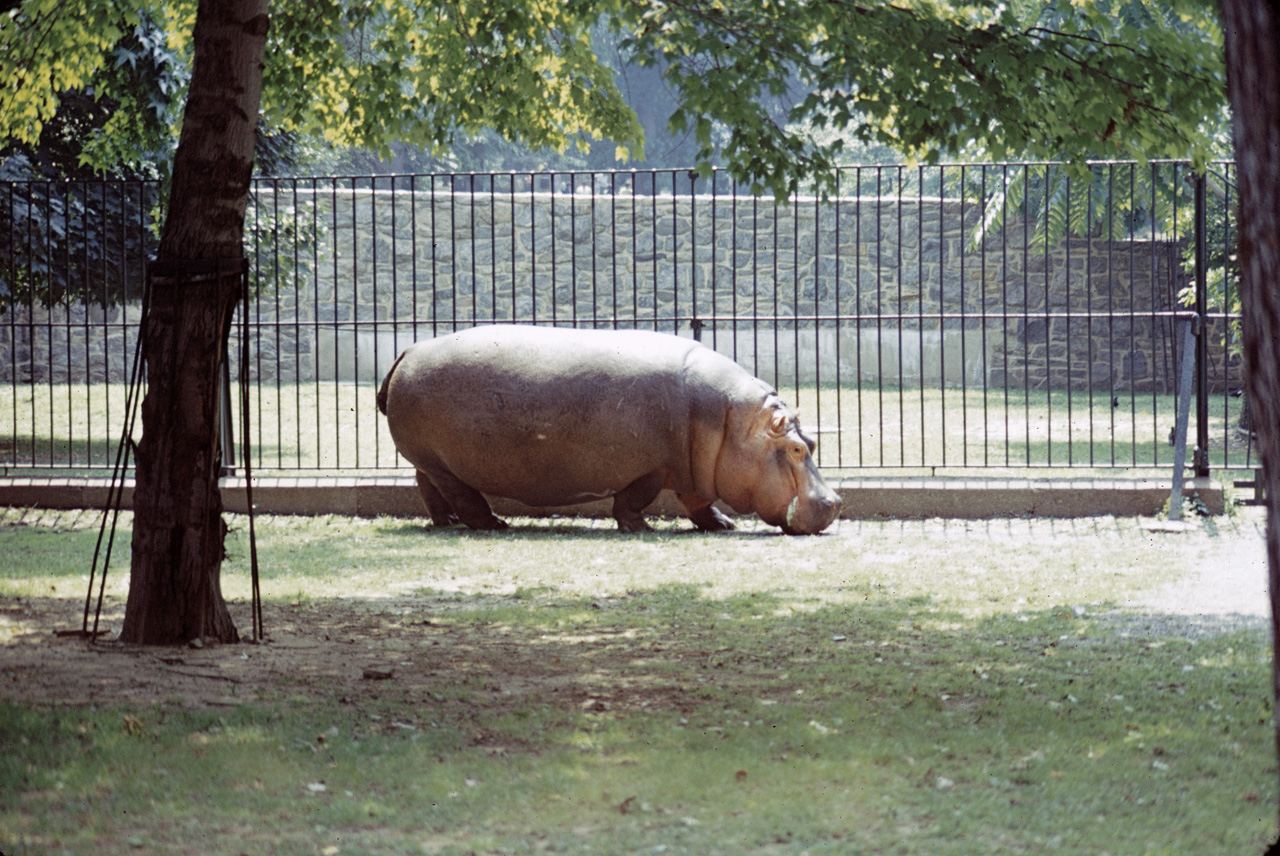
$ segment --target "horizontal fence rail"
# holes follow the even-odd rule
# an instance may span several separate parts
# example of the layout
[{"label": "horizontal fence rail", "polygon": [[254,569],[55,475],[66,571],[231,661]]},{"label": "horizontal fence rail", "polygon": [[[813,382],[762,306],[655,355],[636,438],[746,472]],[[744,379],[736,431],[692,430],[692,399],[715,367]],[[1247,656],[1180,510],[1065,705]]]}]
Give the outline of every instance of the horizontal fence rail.
[{"label": "horizontal fence rail", "polygon": [[[1199,179],[1185,163],[1026,164],[847,167],[828,198],[801,195],[781,203],[745,192],[719,171],[705,178],[685,170],[255,179],[246,224],[252,298],[248,311],[254,470],[335,473],[403,468],[373,402],[376,387],[399,351],[412,342],[486,322],[651,329],[699,339],[776,386],[819,440],[818,462],[826,471],[987,472],[1146,470],[1171,466],[1180,343],[1174,319],[1190,311],[1200,320],[1193,436],[1196,472],[1254,467],[1238,350],[1233,165],[1221,162]],[[145,259],[153,252],[159,190],[149,183],[0,183],[0,371],[10,398],[0,408],[0,464],[9,472],[109,469],[124,416],[125,386],[137,336]],[[238,376],[241,326],[233,327],[229,376]],[[232,437],[227,437],[226,464],[241,465]]]}]

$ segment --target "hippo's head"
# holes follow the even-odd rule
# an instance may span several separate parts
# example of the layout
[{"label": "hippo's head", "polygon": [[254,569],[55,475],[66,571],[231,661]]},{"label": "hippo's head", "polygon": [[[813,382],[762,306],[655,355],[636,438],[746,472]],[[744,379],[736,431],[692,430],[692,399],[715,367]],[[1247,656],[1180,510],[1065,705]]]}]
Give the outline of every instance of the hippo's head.
[{"label": "hippo's head", "polygon": [[824,482],[813,461],[814,441],[801,431],[797,417],[771,390],[755,412],[730,413],[720,457],[716,465],[716,488],[719,496],[740,513],[753,512],[768,523],[779,526],[788,534],[816,534],[828,526],[840,513],[841,499]]}]

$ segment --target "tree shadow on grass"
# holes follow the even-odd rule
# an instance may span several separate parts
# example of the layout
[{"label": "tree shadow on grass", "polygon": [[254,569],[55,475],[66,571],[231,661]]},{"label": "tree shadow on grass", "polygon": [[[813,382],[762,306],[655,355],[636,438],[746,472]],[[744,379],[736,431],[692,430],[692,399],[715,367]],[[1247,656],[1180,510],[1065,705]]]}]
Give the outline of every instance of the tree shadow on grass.
[{"label": "tree shadow on grass", "polygon": [[[1197,834],[1219,842],[1223,829],[1250,820],[1274,790],[1265,629],[1210,636],[1181,633],[1186,620],[1124,622],[1063,607],[973,619],[936,607],[925,597],[860,594],[847,602],[799,602],[783,589],[713,597],[706,585],[679,583],[596,596],[569,595],[550,587],[497,594],[428,591],[393,597],[342,597],[266,602],[267,643],[202,648],[139,648],[53,636],[55,627],[79,624],[76,605],[59,598],[24,598],[0,610],[0,708],[22,712],[0,728],[17,777],[32,759],[53,757],[42,741],[51,716],[82,723],[61,763],[70,766],[97,740],[97,754],[128,743],[131,728],[157,742],[157,757],[218,765],[220,782],[285,782],[253,797],[285,827],[334,826],[354,841],[369,825],[371,807],[342,820],[314,814],[349,791],[377,808],[380,835],[444,825],[467,835],[498,835],[498,850],[583,828],[599,836],[580,850],[607,849],[628,835],[650,847],[680,829],[708,836],[687,853],[745,833],[757,847],[789,837],[832,845],[825,852],[849,852],[849,836],[867,835],[862,852],[886,852],[902,839],[970,842],[976,851],[1034,849],[1069,829],[1081,852],[1129,852],[1171,833],[1194,853]],[[455,803],[442,815],[429,807],[497,787],[506,797]],[[105,619],[117,629],[122,605],[113,601]],[[140,781],[159,773],[132,757]],[[251,741],[251,752],[219,747],[235,740]],[[248,610],[236,603],[232,614],[245,627]],[[203,724],[183,724],[205,710]]]}]

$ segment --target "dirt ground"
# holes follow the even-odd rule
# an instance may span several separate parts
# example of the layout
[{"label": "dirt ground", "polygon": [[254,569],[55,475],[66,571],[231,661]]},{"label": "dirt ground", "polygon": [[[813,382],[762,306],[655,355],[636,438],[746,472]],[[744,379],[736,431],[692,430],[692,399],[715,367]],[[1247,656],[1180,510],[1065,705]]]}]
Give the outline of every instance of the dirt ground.
[{"label": "dirt ground", "polygon": [[[623,628],[573,636],[451,619],[447,598],[362,598],[354,591],[350,597],[266,605],[266,643],[173,648],[135,647],[112,641],[123,620],[123,601],[107,605],[100,625],[112,629],[92,644],[78,635],[84,601],[71,597],[29,597],[0,599],[0,695],[29,704],[174,705],[215,709],[254,700],[377,704],[381,700],[415,703],[430,711],[463,687],[471,705],[505,707],[528,697],[591,710],[657,707],[681,708],[690,682],[720,651],[714,630],[682,627],[678,635]],[[1260,514],[1217,551],[1212,567],[1191,568],[1178,582],[1128,603],[1116,618],[1124,627],[1148,633],[1202,633],[1267,624],[1266,573]],[[232,603],[232,616],[242,630],[251,626],[247,604]],[[608,598],[595,605],[608,611]]]},{"label": "dirt ground", "polygon": [[[256,700],[351,704],[375,709],[381,701],[438,712],[456,693],[465,692],[467,710],[482,711],[536,701],[588,710],[661,708],[680,709],[685,695],[680,664],[685,663],[690,676],[702,669],[716,650],[694,630],[674,639],[644,639],[634,631],[600,632],[584,637],[550,637],[542,633],[452,621],[424,605],[422,599],[365,601],[336,600],[294,605],[267,605],[267,642],[192,648],[155,648],[124,645],[105,638],[92,645],[78,637],[56,635],[47,628],[70,624],[65,600],[24,598],[20,604],[5,605],[2,618],[31,628],[0,651],[0,695],[30,703],[147,706],[164,703],[193,708],[229,707]],[[250,626],[248,609],[232,605],[238,627]],[[654,669],[636,668],[638,647]],[[103,618],[118,628],[124,615],[111,613]],[[413,722],[393,721],[386,728],[417,727]],[[477,730],[475,743],[487,745],[487,735]]]}]

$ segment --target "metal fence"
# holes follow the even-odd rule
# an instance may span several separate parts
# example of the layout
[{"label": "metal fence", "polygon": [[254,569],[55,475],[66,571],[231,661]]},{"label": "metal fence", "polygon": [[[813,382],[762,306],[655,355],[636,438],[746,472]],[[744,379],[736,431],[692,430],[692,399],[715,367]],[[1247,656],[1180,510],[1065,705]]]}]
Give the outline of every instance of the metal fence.
[{"label": "metal fence", "polygon": [[[827,198],[800,195],[784,203],[746,193],[721,172],[703,178],[687,170],[256,179],[246,225],[253,294],[249,316],[255,470],[323,474],[401,467],[372,397],[397,352],[413,340],[489,322],[656,329],[701,339],[775,385],[819,439],[818,463],[826,470],[912,473],[1148,470],[1172,465],[1169,437],[1176,411],[1179,312],[1198,318],[1194,431],[1196,472],[1254,467],[1237,350],[1233,165],[1222,162],[1198,178],[1185,163],[1033,164],[848,167]],[[91,471],[110,466],[124,414],[124,387],[136,340],[144,260],[153,249],[158,189],[142,183],[0,184],[0,372],[10,400],[0,403],[0,464],[6,472]],[[235,468],[240,453],[228,439],[227,463]]]}]

